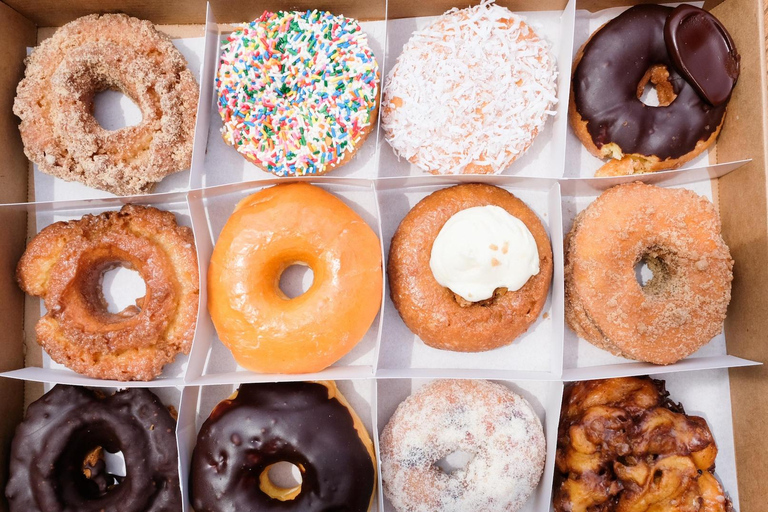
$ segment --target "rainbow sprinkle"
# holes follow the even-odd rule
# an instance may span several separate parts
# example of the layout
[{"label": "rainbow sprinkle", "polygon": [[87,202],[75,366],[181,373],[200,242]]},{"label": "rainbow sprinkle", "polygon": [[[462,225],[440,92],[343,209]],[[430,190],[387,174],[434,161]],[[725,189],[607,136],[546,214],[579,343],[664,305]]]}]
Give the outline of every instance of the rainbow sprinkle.
[{"label": "rainbow sprinkle", "polygon": [[279,176],[288,176],[321,174],[334,167],[360,140],[364,130],[372,123],[371,114],[375,108],[379,83],[378,66],[365,34],[355,20],[315,10],[303,12],[265,12],[258,20],[239,26],[223,43],[221,59],[216,79],[219,112],[224,123],[222,130],[224,140],[249,160]]}]

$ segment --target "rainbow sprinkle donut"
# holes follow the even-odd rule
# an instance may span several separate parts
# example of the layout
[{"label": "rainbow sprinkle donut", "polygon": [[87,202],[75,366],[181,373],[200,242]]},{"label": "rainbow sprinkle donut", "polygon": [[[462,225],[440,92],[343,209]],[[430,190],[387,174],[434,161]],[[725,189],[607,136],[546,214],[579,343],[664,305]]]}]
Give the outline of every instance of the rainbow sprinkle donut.
[{"label": "rainbow sprinkle donut", "polygon": [[378,112],[379,69],[366,35],[355,20],[315,10],[303,12],[266,12],[257,20],[237,27],[223,43],[220,63],[216,79],[219,112],[224,123],[222,137],[247,159],[263,169],[279,176],[321,175],[349,161],[375,125]]}]

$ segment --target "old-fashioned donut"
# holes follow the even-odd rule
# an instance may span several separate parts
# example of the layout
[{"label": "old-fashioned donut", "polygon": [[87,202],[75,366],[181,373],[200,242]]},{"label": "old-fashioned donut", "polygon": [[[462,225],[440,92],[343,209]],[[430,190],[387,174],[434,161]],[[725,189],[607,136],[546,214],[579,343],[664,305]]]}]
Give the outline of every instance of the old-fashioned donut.
[{"label": "old-fashioned donut", "polygon": [[[569,118],[574,131],[586,148],[595,156],[613,159],[596,172],[598,176],[633,174],[676,168],[697,156],[716,140],[724,121],[727,102],[714,106],[706,101],[676,68],[665,41],[665,25],[673,8],[657,5],[638,5],[630,8],[598,29],[582,47],[576,56],[572,81],[572,100],[569,107]],[[656,86],[660,103],[658,107],[645,105],[639,98],[649,81]],[[713,55],[709,62],[711,66],[726,66]],[[719,37],[715,31],[705,32],[702,37]]]},{"label": "old-fashioned donut", "polygon": [[[689,190],[663,188],[636,182],[614,187],[606,191],[578,215],[566,239],[565,270],[565,313],[568,324],[578,335],[599,347],[618,355],[657,364],[671,364],[695,352],[721,331],[730,299],[733,261],[720,233],[720,220],[713,203]],[[634,266],[644,260],[654,273],[654,278],[643,286],[637,280]]]},{"label": "old-fashioned donut", "polygon": [[[190,164],[198,98],[197,84],[183,57],[167,36],[158,32],[150,22],[118,14],[94,14],[77,19],[58,29],[52,37],[43,41],[28,58],[25,78],[18,85],[13,111],[21,120],[20,129],[26,155],[44,172],[67,181],[78,181],[86,185],[120,195],[146,194],[167,175],[188,168]],[[93,116],[93,102],[95,94],[106,89],[117,89],[136,102],[142,114],[141,123],[112,131],[102,128]]]},{"label": "old-fashioned donut", "polygon": [[[11,447],[9,480],[5,492],[12,512],[120,511],[125,512],[179,512],[182,506],[179,479],[175,421],[168,410],[151,391],[139,388],[127,388],[108,397],[83,387],[58,385],[28,407],[24,420],[17,428]],[[102,460],[90,456],[98,452],[122,453],[126,469],[125,476],[116,476],[107,472]]]},{"label": "old-fashioned donut", "polygon": [[[214,248],[208,272],[208,307],[219,338],[231,351],[238,364],[250,370],[267,373],[308,373],[322,370],[342,358],[364,337],[379,312],[383,284],[380,241],[377,236],[364,220],[341,200],[319,187],[305,183],[291,183],[264,189],[240,201],[219,235]],[[305,293],[290,299],[279,288],[280,277],[287,268],[297,264],[309,266],[314,274],[313,284]]]},{"label": "old-fashioned donut", "polygon": [[[225,512],[239,510],[321,512],[335,510],[354,512],[367,512],[372,502],[376,474],[373,444],[364,425],[333,382],[286,382],[241,385],[234,396],[219,403],[200,429],[193,454],[190,475],[192,505],[196,512]],[[277,488],[269,479],[269,469],[279,462],[288,462],[298,467],[301,473],[301,484],[296,489]]]},{"label": "old-fashioned donut", "polygon": [[[86,215],[82,219],[51,224],[45,228],[30,242],[17,267],[17,278],[23,291],[44,299],[47,312],[36,324],[37,340],[53,360],[77,372],[94,378],[124,380],[149,380],[160,374],[164,365],[174,360],[179,353],[189,354],[196,322],[199,298],[199,276],[194,238],[190,228],[177,225],[174,214],[151,207],[128,204],[119,211],[110,211],[97,215]],[[118,265],[136,270],[146,283],[146,295],[133,306],[115,314],[109,312],[101,290],[101,279],[104,273]]]},{"label": "old-fashioned donut", "polygon": [[[398,512],[462,512],[473,511],[496,512],[514,512],[521,509],[536,488],[543,472],[546,454],[544,433],[539,418],[526,400],[502,385],[483,380],[441,380],[425,385],[400,404],[382,432],[381,443],[381,467],[384,493]],[[435,465],[442,459],[458,450],[472,457],[465,467],[446,474]]]},{"label": "old-fashioned donut", "polygon": [[[537,319],[546,301],[553,271],[553,258],[549,238],[543,225],[535,213],[517,197],[503,189],[486,184],[464,184],[435,191],[419,202],[401,222],[392,239],[389,252],[388,271],[391,298],[405,324],[428,345],[441,349],[469,352],[489,350],[509,344]],[[538,253],[539,270],[517,292],[500,288],[486,301],[468,302],[437,281],[430,266],[433,244],[444,225],[457,213],[470,208],[491,205],[499,207],[523,223],[532,236]]]}]

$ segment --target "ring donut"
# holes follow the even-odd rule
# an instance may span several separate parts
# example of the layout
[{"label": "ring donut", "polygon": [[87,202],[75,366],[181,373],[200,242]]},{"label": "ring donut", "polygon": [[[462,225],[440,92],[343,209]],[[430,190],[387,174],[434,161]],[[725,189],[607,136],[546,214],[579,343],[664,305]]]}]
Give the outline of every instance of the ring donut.
[{"label": "ring donut", "polygon": [[[6,490],[11,512],[47,512],[84,511],[159,512],[180,511],[182,506],[175,428],[176,423],[169,411],[151,391],[139,388],[129,388],[105,397],[84,387],[58,385],[28,407],[24,420],[17,428],[12,442],[10,462],[10,475]],[[109,474],[98,453],[122,453],[126,470],[124,477]]]},{"label": "ring donut", "polygon": [[[150,380],[160,374],[164,365],[174,360],[179,353],[189,354],[196,322],[199,297],[199,277],[194,239],[190,228],[178,226],[173,213],[143,206],[128,204],[120,210],[85,216],[79,220],[51,224],[42,230],[29,244],[18,265],[17,278],[21,287],[26,293],[44,298],[47,313],[36,324],[37,341],[54,360],[81,374],[96,378],[122,380]],[[118,265],[137,270],[146,284],[146,295],[135,304],[116,314],[109,313],[101,288],[103,274]]]},{"label": "ring donut", "polygon": [[[577,216],[566,239],[565,274],[566,321],[578,335],[597,346],[621,356],[657,364],[671,364],[692,354],[721,331],[730,299],[733,261],[720,233],[720,221],[713,203],[689,190],[663,188],[637,182],[614,187],[606,191]],[[635,265],[644,260],[655,276],[643,286],[636,280]]]},{"label": "ring donut", "polygon": [[[546,301],[553,271],[553,258],[549,238],[543,225],[535,213],[519,199],[504,189],[484,184],[464,184],[436,191],[419,202],[404,218],[393,236],[389,252],[388,271],[391,298],[405,324],[429,346],[447,350],[474,352],[494,349],[510,343],[536,321]],[[487,301],[468,304],[437,281],[430,267],[431,251],[438,234],[449,219],[462,210],[487,205],[498,206],[522,222],[532,235],[538,252],[538,273],[534,275],[517,291],[498,291]]]},{"label": "ring donut", "polygon": [[[252,371],[268,373],[306,373],[320,371],[337,361],[347,353],[364,337],[379,311],[383,284],[380,241],[366,222],[342,201],[319,187],[303,183],[292,183],[264,189],[240,201],[216,241],[208,271],[208,304],[210,313],[220,339],[232,352],[237,363]],[[287,268],[297,264],[309,266],[314,274],[314,281],[306,293],[290,299],[279,288],[280,277]]]},{"label": "ring donut", "polygon": [[[80,18],[63,26],[36,48],[28,58],[25,78],[19,84],[13,112],[21,119],[20,130],[26,154],[44,172],[67,181],[79,181],[86,185],[120,195],[131,195],[151,192],[153,186],[167,175],[185,169],[190,166],[198,96],[197,85],[183,57],[167,36],[157,31],[151,23],[121,14],[95,14]],[[112,131],[104,129],[92,115],[95,94],[106,89],[118,89],[137,103],[143,117],[139,124]]]}]

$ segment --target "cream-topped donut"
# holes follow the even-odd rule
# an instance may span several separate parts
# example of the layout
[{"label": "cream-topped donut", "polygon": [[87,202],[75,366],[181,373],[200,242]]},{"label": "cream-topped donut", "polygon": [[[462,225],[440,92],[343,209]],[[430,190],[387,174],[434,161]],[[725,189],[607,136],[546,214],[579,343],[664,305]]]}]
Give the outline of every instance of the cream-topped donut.
[{"label": "cream-topped donut", "polygon": [[[399,405],[383,431],[381,439],[381,469],[384,493],[398,512],[465,512],[470,511],[499,512],[514,512],[521,509],[537,486],[543,471],[546,453],[544,432],[538,417],[525,399],[500,384],[482,380],[438,380],[424,386]],[[447,474],[434,464],[454,452],[464,452],[471,457],[466,466]]]},{"label": "cream-topped donut", "polygon": [[523,287],[528,280],[539,272],[539,255],[535,239],[523,222],[495,204],[468,208],[455,214],[443,225],[433,243],[430,260],[430,267],[437,282],[469,302],[477,302],[491,298],[497,289],[505,288],[509,291],[516,291]]},{"label": "cream-topped donut", "polygon": [[386,138],[397,154],[426,171],[435,174],[485,174],[500,173],[528,149],[550,115],[554,114],[552,107],[556,102],[556,67],[547,42],[538,36],[524,20],[507,9],[487,1],[471,8],[450,10],[425,29],[415,32],[406,45],[386,80],[382,105],[382,123]]}]

